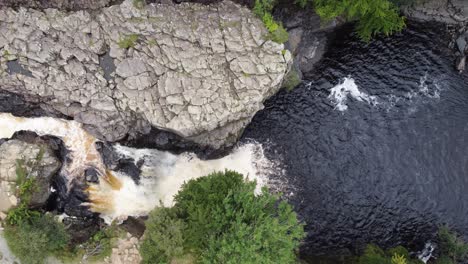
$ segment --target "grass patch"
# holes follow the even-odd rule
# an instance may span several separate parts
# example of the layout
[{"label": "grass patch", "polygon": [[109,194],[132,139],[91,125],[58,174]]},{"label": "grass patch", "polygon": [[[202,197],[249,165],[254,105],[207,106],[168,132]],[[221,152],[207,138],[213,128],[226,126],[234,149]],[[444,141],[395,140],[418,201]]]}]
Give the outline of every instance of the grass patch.
[{"label": "grass patch", "polygon": [[131,35],[127,35],[119,40],[119,42],[117,43],[120,48],[125,49],[132,48],[135,46],[136,42],[139,38],[139,35],[137,34],[129,34]]}]

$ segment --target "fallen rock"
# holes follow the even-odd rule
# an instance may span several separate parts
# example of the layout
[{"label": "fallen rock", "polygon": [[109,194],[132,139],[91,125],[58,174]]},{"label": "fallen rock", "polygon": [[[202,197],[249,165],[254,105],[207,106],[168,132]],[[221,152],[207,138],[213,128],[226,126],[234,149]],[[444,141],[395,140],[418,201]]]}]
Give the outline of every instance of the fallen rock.
[{"label": "fallen rock", "polygon": [[[228,1],[211,5],[205,5],[184,3],[177,5],[171,3],[148,5],[143,8],[135,7],[132,0],[127,0],[121,4],[101,9],[91,14],[86,11],[66,13],[53,9],[41,11],[21,8],[17,11],[9,8],[0,9],[0,54],[8,54],[0,57],[0,90],[20,95],[27,100],[39,103],[41,107],[69,116],[85,125],[85,129],[102,140],[115,141],[149,132],[152,127],[172,132],[199,144],[211,146],[216,148],[234,143],[256,112],[263,108],[263,102],[280,88],[284,77],[290,67],[291,57],[282,45],[263,39],[267,32],[262,22],[246,8]],[[13,55],[22,68],[31,73],[33,77],[16,72],[8,75],[5,63]],[[115,72],[109,72],[100,65],[100,58],[108,53],[116,67]]]},{"label": "fallen rock", "polygon": [[139,264],[142,260],[141,256],[139,252],[139,242],[138,238],[134,237],[129,233],[127,233],[127,236],[118,240],[116,247],[113,248],[110,258],[106,259],[104,263],[119,264]]},{"label": "fallen rock", "polygon": [[[43,206],[46,202],[50,194],[50,182],[61,166],[61,162],[56,158],[52,150],[46,145],[41,145],[28,143],[17,140],[11,140],[0,145],[0,211],[5,212],[10,208],[18,204],[18,197],[16,197],[17,179],[17,164],[19,160],[24,162],[24,167],[28,177],[35,177],[35,190],[32,194],[30,202],[30,206],[35,207]],[[39,157],[42,152],[42,158]]]}]

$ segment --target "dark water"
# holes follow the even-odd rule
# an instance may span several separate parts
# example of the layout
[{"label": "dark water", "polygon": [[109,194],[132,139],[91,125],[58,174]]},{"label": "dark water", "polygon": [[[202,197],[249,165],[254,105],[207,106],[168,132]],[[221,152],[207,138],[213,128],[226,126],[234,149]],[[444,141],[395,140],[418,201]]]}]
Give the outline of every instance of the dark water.
[{"label": "dark water", "polygon": [[[334,43],[316,70],[308,75],[308,80],[291,92],[281,92],[266,102],[266,108],[257,114],[250,126],[246,130],[242,140],[254,139],[269,146],[267,155],[282,160],[288,182],[287,193],[294,192],[290,199],[307,225],[308,237],[302,249],[302,255],[317,255],[336,252],[340,249],[354,250],[369,242],[376,242],[380,245],[386,247],[402,244],[414,249],[422,249],[424,242],[433,238],[438,225],[446,224],[468,237],[468,74],[461,75],[454,70],[454,58],[451,51],[447,48],[449,39],[443,32],[443,28],[430,28],[419,25],[412,25],[401,34],[387,39],[377,40],[367,45],[355,39],[349,27],[338,31]],[[348,97],[346,111],[338,111],[329,97],[331,88],[348,76],[354,80],[360,91],[376,97],[378,104],[374,105]]]}]

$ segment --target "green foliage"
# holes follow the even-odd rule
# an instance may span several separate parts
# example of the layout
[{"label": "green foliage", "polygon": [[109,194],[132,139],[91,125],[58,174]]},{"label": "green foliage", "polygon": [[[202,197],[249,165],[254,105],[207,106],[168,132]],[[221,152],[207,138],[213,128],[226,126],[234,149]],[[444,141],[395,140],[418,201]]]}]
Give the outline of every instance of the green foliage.
[{"label": "green foliage", "polygon": [[30,210],[27,205],[27,204],[23,203],[18,206],[9,210],[7,214],[6,222],[10,225],[18,225],[23,222],[28,222],[35,221],[35,219],[40,218],[41,214],[37,211]]},{"label": "green foliage", "polygon": [[126,35],[125,37],[120,39],[118,43],[117,43],[119,47],[123,49],[127,49],[135,46],[137,39],[138,41],[139,35],[137,34],[129,34],[131,35]]},{"label": "green foliage", "polygon": [[20,259],[22,263],[35,264],[42,264],[48,256],[56,255],[65,249],[69,241],[69,237],[64,228],[63,224],[56,222],[52,216],[47,215],[43,215],[31,218],[27,221],[22,221],[17,224],[19,225],[6,225],[5,227],[4,236],[12,252]]},{"label": "green foliage", "polygon": [[269,33],[268,39],[278,43],[283,43],[288,41],[289,36],[282,24],[275,21],[271,13],[273,9],[277,3],[277,0],[256,0],[253,10],[254,14],[261,18],[266,28],[268,29]]},{"label": "green foliage", "polygon": [[297,86],[301,83],[301,79],[297,70],[293,69],[291,69],[285,78],[282,86],[286,89],[286,90],[291,91]]},{"label": "green foliage", "polygon": [[304,235],[303,225],[298,222],[297,217],[290,205],[264,189],[260,195],[254,195],[256,182],[245,182],[242,175],[232,171],[225,171],[212,174],[186,183],[175,197],[175,204],[173,208],[159,208],[152,212],[147,223],[147,230],[140,250],[143,258],[143,263],[169,263],[174,260],[192,263],[294,263],[296,259],[295,251]]},{"label": "green foliage", "polygon": [[[438,235],[438,239],[440,251],[443,257],[438,259],[438,263],[458,263],[462,262],[467,259],[468,255],[468,245],[462,239],[458,237],[456,233],[452,232],[445,226],[439,229]],[[451,262],[447,261],[451,260]]]},{"label": "green foliage", "polygon": [[182,220],[178,219],[173,209],[162,207],[161,208],[157,208],[150,213],[149,219],[146,223],[147,233],[146,231],[145,238],[140,247],[140,252],[143,259],[143,263],[153,264],[154,263],[169,263],[172,257],[180,257],[184,254],[183,243],[183,232],[185,228],[185,224]]},{"label": "green foliage", "polygon": [[402,30],[405,26],[405,18],[400,16],[398,7],[387,0],[315,0],[314,2],[317,14],[322,18],[326,20],[330,20],[342,15],[349,19],[357,19],[357,32],[361,39],[368,42],[375,34],[381,33],[388,35]]},{"label": "green foliage", "polygon": [[103,228],[93,235],[82,247],[84,250],[83,254],[87,260],[94,261],[102,260],[106,257],[111,255],[113,246],[115,245],[119,237],[123,236],[123,231],[114,224],[110,225],[110,226]]},{"label": "green foliage", "polygon": [[304,8],[313,1],[309,0],[295,0],[295,4],[301,6],[299,7]]},{"label": "green foliage", "polygon": [[369,244],[366,248],[363,255],[358,258],[358,264],[422,264],[421,260],[415,259],[411,259],[407,250],[403,247],[399,246],[385,251],[373,244]]}]

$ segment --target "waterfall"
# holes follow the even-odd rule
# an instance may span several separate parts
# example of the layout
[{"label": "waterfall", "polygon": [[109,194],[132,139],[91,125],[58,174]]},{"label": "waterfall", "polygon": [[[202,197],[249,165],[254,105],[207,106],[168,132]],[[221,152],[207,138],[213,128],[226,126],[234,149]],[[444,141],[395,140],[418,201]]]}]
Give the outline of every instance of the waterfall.
[{"label": "waterfall", "polygon": [[92,167],[98,171],[99,183],[87,183],[86,193],[88,194],[89,202],[82,204],[89,207],[91,211],[99,213],[107,223],[123,220],[130,216],[138,216],[147,215],[150,211],[161,203],[166,206],[172,206],[173,198],[184,182],[209,174],[216,171],[235,170],[243,174],[246,178],[257,182],[257,191],[267,184],[267,176],[275,171],[275,163],[267,159],[260,144],[252,142],[235,148],[232,153],[222,158],[211,160],[202,160],[192,153],[184,153],[177,155],[154,149],[136,149],[123,146],[117,144],[113,146],[115,152],[123,158],[131,158],[135,164],[142,164],[139,184],[130,177],[121,172],[112,171],[106,168],[100,154],[96,148],[97,139],[85,131],[78,122],[47,117],[31,118],[16,117],[6,113],[0,113],[0,138],[10,138],[15,132],[25,130],[32,131],[40,135],[51,135],[61,138],[72,156],[66,160],[61,173],[71,182],[74,178],[84,183],[84,173],[86,169]]}]

